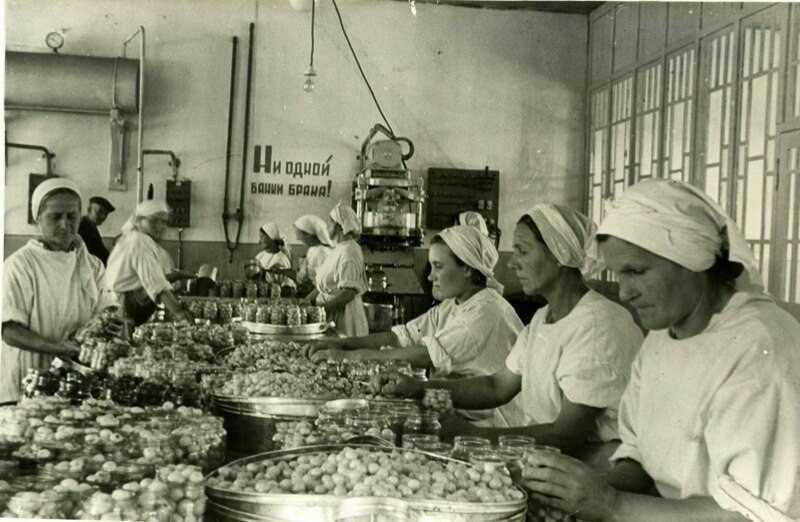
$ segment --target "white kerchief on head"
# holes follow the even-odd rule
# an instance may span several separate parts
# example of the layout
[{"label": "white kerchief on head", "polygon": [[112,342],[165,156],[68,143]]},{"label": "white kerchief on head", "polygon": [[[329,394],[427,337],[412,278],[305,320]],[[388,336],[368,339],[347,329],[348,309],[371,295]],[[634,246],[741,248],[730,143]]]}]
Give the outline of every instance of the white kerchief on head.
[{"label": "white kerchief on head", "polygon": [[137,205],[132,216],[128,219],[121,229],[122,233],[127,233],[133,231],[135,228],[135,223],[137,218],[145,217],[146,218],[151,217],[160,213],[169,213],[170,210],[168,206],[164,201],[154,200],[144,200]]},{"label": "white kerchief on head", "polygon": [[535,223],[547,247],[561,265],[579,269],[588,278],[596,276],[600,264],[593,259],[586,256],[585,247],[588,242],[595,232],[597,227],[591,219],[579,212],[567,206],[544,203],[535,205],[527,214]]},{"label": "white kerchief on head", "polygon": [[66,178],[54,177],[41,182],[34,191],[31,198],[31,213],[34,219],[38,218],[41,202],[51,193],[55,191],[64,189],[72,191],[81,199],[81,194],[76,184],[72,181]]},{"label": "white kerchief on head", "polygon": [[329,236],[325,221],[319,217],[314,215],[303,215],[294,222],[294,226],[298,229],[308,234],[316,236],[321,244],[333,247],[334,243]]},{"label": "white kerchief on head", "polygon": [[285,237],[282,230],[276,223],[272,222],[265,222],[260,228],[268,237],[274,241],[281,241],[284,243],[280,246],[280,250],[286,254],[291,260],[291,253],[285,241]]},{"label": "white kerchief on head", "polygon": [[459,213],[458,220],[459,225],[470,226],[479,230],[483,234],[488,236],[489,233],[487,225],[483,217],[480,213],[473,211],[467,211]]},{"label": "white kerchief on head", "polygon": [[265,222],[260,228],[270,239],[275,240],[283,240],[284,236],[280,228],[276,223],[272,222]]},{"label": "white kerchief on head", "polygon": [[[597,235],[608,235],[621,239],[669,260],[694,272],[702,272],[712,267],[718,258],[726,252],[729,260],[743,265],[744,271],[736,282],[736,289],[763,291],[763,283],[757,262],[739,228],[720,206],[700,190],[684,182],[661,180],[651,180],[638,183],[628,188],[620,199],[612,203],[604,220],[597,231]],[[599,253],[596,240],[592,244],[590,254],[599,259]]]},{"label": "white kerchief on head", "polygon": [[349,206],[343,206],[339,201],[330,213],[330,217],[338,224],[342,227],[343,233],[346,235],[350,233],[360,234],[361,228],[357,215]]},{"label": "white kerchief on head", "polygon": [[462,260],[466,265],[478,271],[487,278],[487,287],[492,288],[502,294],[503,286],[494,277],[494,269],[499,257],[498,251],[490,239],[475,228],[471,226],[457,225],[443,230],[437,234],[451,250],[455,256]]}]

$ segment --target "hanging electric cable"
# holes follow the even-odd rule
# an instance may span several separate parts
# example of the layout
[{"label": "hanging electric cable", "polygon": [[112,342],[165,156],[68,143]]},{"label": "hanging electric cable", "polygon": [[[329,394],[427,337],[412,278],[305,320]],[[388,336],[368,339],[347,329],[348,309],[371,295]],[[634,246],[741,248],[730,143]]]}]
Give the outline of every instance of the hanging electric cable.
[{"label": "hanging electric cable", "polygon": [[313,92],[315,85],[312,78],[316,76],[316,72],[313,66],[314,56],[314,49],[315,41],[314,37],[315,17],[315,7],[316,1],[312,0],[311,5],[312,12],[311,21],[311,46],[309,66],[306,70],[304,74],[306,78],[303,87],[306,92]]},{"label": "hanging electric cable", "polygon": [[387,127],[394,136],[394,132],[391,125],[385,115],[368,80],[352,45],[344,25],[336,0],[332,0],[343,34],[362,77],[380,114]]}]

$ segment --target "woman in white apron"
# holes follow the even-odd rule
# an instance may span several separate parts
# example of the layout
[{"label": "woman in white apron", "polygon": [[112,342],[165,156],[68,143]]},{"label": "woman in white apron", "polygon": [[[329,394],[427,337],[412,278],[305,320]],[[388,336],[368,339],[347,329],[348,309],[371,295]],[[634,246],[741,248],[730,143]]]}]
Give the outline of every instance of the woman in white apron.
[{"label": "woman in white apron", "polygon": [[328,317],[335,322],[337,329],[348,337],[368,335],[368,322],[361,297],[367,288],[366,276],[363,255],[357,240],[360,233],[360,226],[356,215],[353,210],[338,203],[331,212],[328,226],[329,236],[337,243],[319,269],[315,278],[318,292],[314,299],[317,306],[324,306]]},{"label": "woman in white apron", "polygon": [[40,235],[6,258],[3,268],[3,315],[2,332],[3,344],[0,353],[0,402],[18,400],[21,395],[21,381],[29,369],[47,369],[55,356],[77,356],[80,347],[67,339],[72,333],[108,306],[116,304],[115,296],[106,286],[104,269],[100,260],[89,253],[77,233],[81,214],[81,198],[77,186],[67,179],[53,178],[41,183],[32,194],[31,207]]},{"label": "woman in white apron", "polygon": [[[441,303],[403,325],[394,326],[390,331],[321,344],[312,348],[312,359],[318,362],[329,360],[398,360],[425,367],[433,367],[435,377],[453,379],[459,377],[491,374],[502,369],[523,325],[513,308],[502,296],[502,285],[493,278],[493,271],[499,255],[489,238],[472,226],[454,226],[444,230],[433,238],[429,254],[434,295]],[[522,416],[518,401],[511,401],[500,408],[462,414],[472,421],[485,421],[488,425],[513,426],[521,424]],[[384,346],[393,346],[393,350],[379,350]]]},{"label": "woman in white apron", "polygon": [[[537,311],[531,321],[520,333],[507,356],[493,369],[479,377],[450,381],[434,380],[423,382],[408,379],[401,383],[401,392],[408,396],[421,396],[425,387],[450,389],[455,406],[470,410],[501,406],[512,400],[521,404],[524,419],[511,427],[477,428],[454,420],[443,422],[443,435],[476,435],[488,437],[503,435],[525,435],[534,437],[539,443],[571,450],[586,450],[589,442],[595,450],[610,450],[601,444],[619,440],[617,415],[620,398],[629,380],[631,364],[642,342],[642,334],[628,310],[587,287],[581,270],[593,271],[587,266],[583,246],[595,227],[588,217],[568,207],[549,204],[538,204],[519,220],[513,235],[514,252],[508,265],[516,274],[526,295],[541,295],[549,304]],[[498,342],[494,336],[485,340],[490,346]]]},{"label": "woman in white apron", "polygon": [[[621,298],[637,309],[643,325],[650,331],[632,367],[631,379],[619,406],[619,428],[622,444],[611,458],[613,468],[602,477],[579,461],[563,456],[538,454],[525,478],[534,499],[589,520],[690,520],[786,522],[800,520],[800,350],[800,324],[763,292],[759,265],[734,221],[703,192],[685,183],[659,180],[642,182],[626,189],[622,197],[612,203],[589,251],[599,255],[618,278]],[[655,486],[659,495],[646,494]]]},{"label": "woman in white apron", "polygon": [[255,258],[260,268],[263,272],[264,280],[268,283],[281,285],[281,296],[290,296],[295,294],[296,284],[288,274],[293,274],[291,258],[291,253],[285,242],[285,237],[279,226],[272,222],[267,222],[259,229],[259,242],[263,249]]},{"label": "woman in white apron", "polygon": [[307,247],[306,255],[299,267],[297,274],[297,281],[298,285],[306,288],[302,295],[308,295],[310,286],[312,292],[316,287],[316,273],[330,253],[334,245],[328,234],[327,225],[323,219],[313,215],[304,215],[297,219],[294,224],[297,239]]},{"label": "woman in white apron", "polygon": [[120,295],[126,314],[137,325],[146,322],[156,310],[158,302],[162,302],[175,320],[193,321],[191,314],[182,306],[173,293],[173,282],[193,278],[194,274],[175,269],[171,256],[158,242],[167,230],[169,209],[163,201],[147,200],[138,204],[134,213],[122,228],[123,235],[113,249],[108,260],[107,271],[108,285]]}]

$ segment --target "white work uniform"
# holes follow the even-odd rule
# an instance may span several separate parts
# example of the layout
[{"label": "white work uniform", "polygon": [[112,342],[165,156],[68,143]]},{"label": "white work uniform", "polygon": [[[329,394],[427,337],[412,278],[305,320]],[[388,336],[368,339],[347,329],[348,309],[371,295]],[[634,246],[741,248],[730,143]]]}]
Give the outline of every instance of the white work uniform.
[{"label": "white work uniform", "polygon": [[308,248],[305,259],[303,261],[298,271],[298,281],[304,281],[308,280],[315,284],[316,280],[316,273],[332,250],[331,248],[323,245],[316,245]]},{"label": "white work uniform", "polygon": [[[99,259],[89,254],[82,241],[76,240],[76,249],[66,252],[48,250],[39,240],[30,240],[27,244],[7,258],[3,266],[3,322],[15,322],[53,343],[63,342],[76,330],[108,306],[116,303],[116,296],[107,290],[103,266]],[[0,353],[0,402],[16,400],[21,397],[21,381],[29,369],[47,369],[54,357],[48,355],[22,350],[3,343]]]},{"label": "white work uniform", "polygon": [[672,339],[667,330],[650,332],[633,366],[631,381],[622,399],[619,421],[622,443],[611,460],[628,458],[640,462],[664,498],[712,497],[724,509],[741,513],[755,521],[784,521],[800,519],[800,343],[800,325],[767,296],[737,292],[720,313],[714,315],[703,333],[681,340]]},{"label": "white work uniform", "polygon": [[354,289],[358,294],[344,307],[331,314],[329,318],[335,322],[337,329],[348,337],[363,336],[369,333],[367,318],[361,297],[367,288],[363,256],[360,246],[354,240],[345,240],[335,246],[317,271],[316,284],[322,303],[326,302],[342,290],[348,288]]},{"label": "white work uniform", "polygon": [[158,295],[165,290],[172,290],[173,286],[167,279],[165,274],[172,272],[174,268],[174,264],[169,253],[147,234],[134,230],[123,235],[110,254],[107,266],[107,274],[108,284],[112,290],[118,293],[123,293],[143,289],[154,303],[158,303]]},{"label": "white work uniform", "polygon": [[560,414],[565,396],[570,402],[603,409],[597,417],[593,440],[605,442],[618,439],[617,421],[619,401],[629,380],[631,365],[642,343],[643,335],[626,309],[590,289],[579,301],[569,314],[551,325],[546,322],[549,306],[538,310],[527,327],[521,332],[506,362],[509,370],[522,377],[521,396],[527,426],[554,422]]},{"label": "white work uniform", "polygon": [[[397,336],[400,346],[425,345],[435,369],[435,375],[441,377],[492,375],[503,368],[507,357],[523,325],[513,308],[497,291],[485,287],[463,303],[457,304],[454,298],[449,298],[406,324],[393,327],[392,332]],[[495,410],[494,425],[498,427],[520,426],[523,419],[518,396],[511,401]]]},{"label": "white work uniform", "polygon": [[[284,251],[273,253],[263,250],[255,258],[259,265],[263,270],[284,269],[292,269],[291,261]],[[296,284],[289,278],[283,275],[269,272],[265,272],[264,276],[267,283],[276,283],[285,286],[295,288]]]}]

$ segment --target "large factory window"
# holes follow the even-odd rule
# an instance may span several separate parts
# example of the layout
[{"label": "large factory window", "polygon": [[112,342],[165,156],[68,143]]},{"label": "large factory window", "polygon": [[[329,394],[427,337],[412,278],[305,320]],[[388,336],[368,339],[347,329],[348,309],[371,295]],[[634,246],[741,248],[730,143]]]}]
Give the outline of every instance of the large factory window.
[{"label": "large factory window", "polygon": [[[685,5],[640,3],[638,17],[612,3],[592,13],[590,60],[602,59],[602,64],[590,63],[589,101],[590,105],[588,211],[595,220],[601,221],[606,200],[620,195],[626,186],[641,180],[659,177],[687,181],[705,190],[733,216],[743,231],[758,260],[769,290],[786,301],[800,302],[800,126],[800,4],[734,4],[721,10],[708,3]],[[787,21],[792,20],[791,35]]]}]

